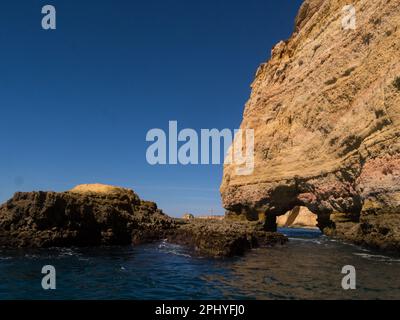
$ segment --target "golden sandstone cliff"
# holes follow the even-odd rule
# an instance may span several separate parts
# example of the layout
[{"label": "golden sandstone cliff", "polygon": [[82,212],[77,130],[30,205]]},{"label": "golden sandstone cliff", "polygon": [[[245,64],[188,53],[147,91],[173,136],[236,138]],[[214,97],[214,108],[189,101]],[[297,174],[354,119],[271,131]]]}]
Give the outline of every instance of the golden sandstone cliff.
[{"label": "golden sandstone cliff", "polygon": [[270,61],[260,66],[252,86],[252,94],[245,108],[241,129],[255,129],[255,169],[252,175],[243,176],[235,175],[235,165],[225,165],[221,190],[223,203],[230,217],[245,217],[249,220],[265,220],[266,229],[272,230],[276,228],[276,218],[297,206],[305,206],[318,216],[318,225],[326,234],[358,243],[386,249],[400,251],[400,77],[400,0],[352,0],[356,13],[356,29],[344,29],[342,23],[344,6],[348,5],[350,1],[334,0],[305,0],[296,19],[295,30],[290,40],[278,43],[273,49]]}]

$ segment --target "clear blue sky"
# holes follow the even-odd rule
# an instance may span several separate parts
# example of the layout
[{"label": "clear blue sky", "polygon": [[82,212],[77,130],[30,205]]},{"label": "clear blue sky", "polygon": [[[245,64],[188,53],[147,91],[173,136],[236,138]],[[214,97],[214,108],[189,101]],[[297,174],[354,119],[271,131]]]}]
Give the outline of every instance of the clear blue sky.
[{"label": "clear blue sky", "polygon": [[[199,1],[183,0],[102,0],[90,1],[54,0],[40,1],[12,0],[0,4],[0,106],[1,114],[0,137],[0,202],[6,201],[16,191],[46,190],[65,191],[77,184],[98,182],[133,188],[142,198],[155,201],[168,215],[179,216],[185,212],[200,214],[223,214],[220,200],[219,187],[222,175],[222,166],[150,166],[146,161],[146,149],[151,144],[145,141],[147,131],[153,128],[167,129],[169,120],[177,120],[180,129],[223,128],[235,129],[240,125],[244,105],[250,94],[250,85],[259,64],[266,61],[274,44],[290,36],[301,0],[203,0]],[[44,31],[41,27],[41,7],[46,4],[53,4],[57,10],[57,31]]]}]

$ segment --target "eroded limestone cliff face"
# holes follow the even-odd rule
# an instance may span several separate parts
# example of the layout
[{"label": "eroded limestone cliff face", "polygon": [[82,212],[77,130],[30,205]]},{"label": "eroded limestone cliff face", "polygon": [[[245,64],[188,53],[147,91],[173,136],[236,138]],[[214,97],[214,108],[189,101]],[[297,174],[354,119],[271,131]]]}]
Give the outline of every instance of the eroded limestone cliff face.
[{"label": "eroded limestone cliff face", "polygon": [[343,8],[349,2],[340,0],[305,0],[296,19],[294,33],[289,40],[280,42],[273,48],[271,59],[259,67],[252,88],[252,94],[245,108],[241,129],[252,128],[255,132],[255,169],[253,175],[243,176],[236,175],[235,165],[225,165],[221,190],[223,203],[230,216],[245,216],[248,220],[266,219],[266,228],[274,230],[276,217],[283,214],[297,206],[305,206],[318,216],[319,226],[326,234],[363,244],[400,251],[400,77],[400,0],[352,0],[356,13],[356,28],[345,30],[342,25]]}]

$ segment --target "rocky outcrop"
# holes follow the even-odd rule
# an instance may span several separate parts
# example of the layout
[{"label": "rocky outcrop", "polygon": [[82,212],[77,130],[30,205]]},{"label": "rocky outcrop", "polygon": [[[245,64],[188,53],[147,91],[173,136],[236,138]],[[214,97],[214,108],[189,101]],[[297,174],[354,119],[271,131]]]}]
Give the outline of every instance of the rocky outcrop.
[{"label": "rocky outcrop", "polygon": [[170,242],[187,246],[191,248],[198,254],[203,256],[224,257],[228,257],[238,255],[242,255],[250,249],[262,246],[280,245],[285,243],[289,240],[284,235],[274,232],[267,232],[263,229],[263,225],[259,223],[239,222],[228,222],[217,220],[195,219],[188,221],[183,220],[179,222],[179,227],[167,237]]},{"label": "rocky outcrop", "polygon": [[8,201],[0,207],[0,245],[11,247],[36,247],[69,246],[118,245],[145,242],[163,238],[167,230],[174,228],[174,221],[160,211],[154,203],[141,200],[132,190],[104,185],[83,185],[75,188],[70,191],[58,193],[54,192],[18,192]]},{"label": "rocky outcrop", "polygon": [[244,176],[237,175],[235,164],[225,165],[221,192],[224,206],[228,211],[228,216],[241,216],[249,220],[263,220],[267,230],[276,229],[276,218],[297,206],[305,206],[318,216],[318,226],[328,235],[379,248],[400,251],[400,86],[396,86],[400,71],[400,9],[398,1],[382,0],[354,0],[356,29],[343,29],[342,20],[348,14],[342,10],[348,1],[306,0],[302,6],[296,21],[295,32],[289,40],[280,42],[273,48],[271,59],[259,68],[252,86],[252,94],[245,108],[241,129],[255,129],[255,168],[252,175]]},{"label": "rocky outcrop", "polygon": [[317,224],[317,216],[311,212],[306,208],[297,206],[292,210],[288,212],[284,215],[279,216],[276,221],[278,227],[297,228],[307,228],[311,229],[316,228]]},{"label": "rocky outcrop", "polygon": [[118,245],[138,244],[166,239],[179,244],[187,245],[200,255],[217,257],[239,255],[256,246],[283,243],[287,240],[283,235],[263,231],[260,224],[254,223],[224,223],[220,221],[202,220],[191,217],[187,219],[174,219],[166,215],[158,209],[155,203],[141,200],[132,190],[118,187],[96,184],[91,185],[80,185],[67,192],[18,192],[8,201],[0,207],[0,247],[60,247],[83,246]]},{"label": "rocky outcrop", "polygon": [[182,218],[182,219],[187,220],[191,220],[195,218],[193,214],[187,213],[183,215]]}]

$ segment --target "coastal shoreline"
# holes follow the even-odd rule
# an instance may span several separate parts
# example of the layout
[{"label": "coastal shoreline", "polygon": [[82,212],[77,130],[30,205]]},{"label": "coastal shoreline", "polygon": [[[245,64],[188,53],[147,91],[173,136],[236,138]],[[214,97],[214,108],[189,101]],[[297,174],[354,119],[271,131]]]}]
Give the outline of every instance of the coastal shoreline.
[{"label": "coastal shoreline", "polygon": [[241,255],[255,247],[287,243],[287,238],[276,232],[265,232],[262,223],[229,221],[225,220],[201,219],[188,220],[172,218],[162,212],[155,203],[141,200],[131,189],[96,184],[78,186],[67,192],[18,192],[8,201],[0,207],[0,247],[58,247],[116,245],[135,245],[167,239],[171,242],[188,246],[200,255],[218,257]]}]

